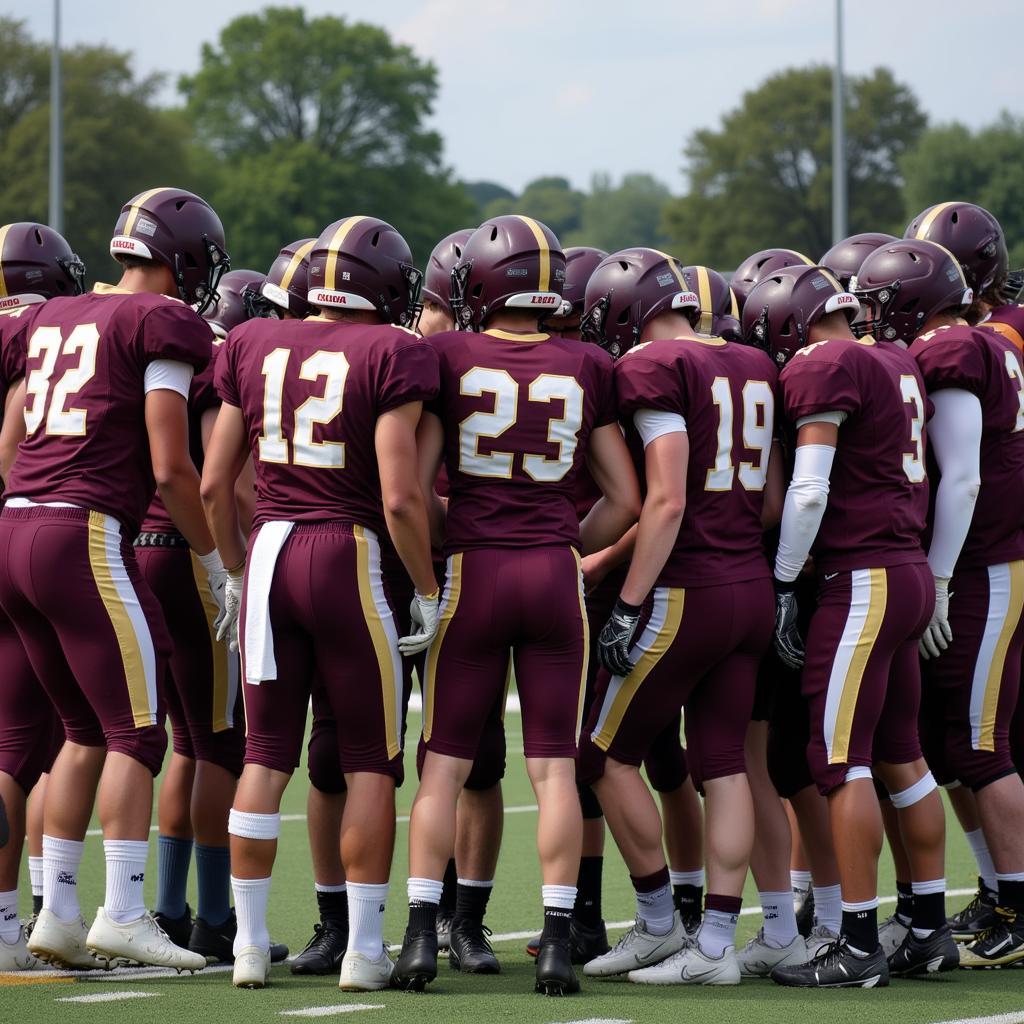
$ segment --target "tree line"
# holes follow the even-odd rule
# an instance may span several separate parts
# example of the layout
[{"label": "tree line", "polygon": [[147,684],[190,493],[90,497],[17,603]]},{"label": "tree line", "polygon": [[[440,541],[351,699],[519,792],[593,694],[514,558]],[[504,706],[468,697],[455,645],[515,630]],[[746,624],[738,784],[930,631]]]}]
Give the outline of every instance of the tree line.
[{"label": "tree line", "polygon": [[[539,177],[517,194],[497,182],[460,182],[444,161],[443,139],[427,125],[439,91],[438,69],[378,27],[332,16],[310,17],[301,8],[270,8],[234,19],[201,52],[199,70],[177,80],[181,104],[169,109],[157,103],[165,75],[136,76],[127,53],[102,46],[78,46],[64,50],[65,231],[95,278],[109,275],[108,239],[114,218],[125,198],[157,183],[173,183],[203,194],[223,216],[234,266],[267,267],[284,241],[318,233],[324,224],[352,211],[368,211],[390,220],[405,234],[420,262],[443,234],[513,210],[541,218],[567,244],[592,244],[611,251],[632,244],[650,245],[726,270],[760,247],[783,244],[817,257],[831,245],[831,71],[823,65],[783,70],[744,95],[717,127],[699,130],[682,142],[683,195],[641,170],[616,180],[596,172],[585,190],[556,175]],[[1005,226],[1016,266],[1024,263],[1024,119],[995,109],[990,125],[974,131],[960,124],[930,124],[915,95],[886,69],[848,78],[849,231],[884,230],[900,235],[910,216],[931,203],[957,197],[989,208]],[[46,219],[48,205],[49,46],[29,36],[22,21],[0,17],[0,221]]]}]

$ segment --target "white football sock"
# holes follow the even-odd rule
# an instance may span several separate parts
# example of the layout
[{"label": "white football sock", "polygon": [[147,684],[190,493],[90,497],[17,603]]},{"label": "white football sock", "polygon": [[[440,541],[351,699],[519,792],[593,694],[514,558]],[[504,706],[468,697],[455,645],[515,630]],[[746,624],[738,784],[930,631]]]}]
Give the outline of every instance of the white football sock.
[{"label": "white football sock", "polygon": [[727,947],[735,945],[735,935],[738,919],[738,915],[716,910],[706,910],[698,935],[697,941],[701,950],[705,955],[717,959],[721,957]]},{"label": "white football sock", "polygon": [[806,891],[810,889],[812,885],[812,877],[810,871],[802,870],[790,870],[791,885],[792,889],[797,890]]},{"label": "white football sock", "polygon": [[635,892],[637,911],[638,915],[649,932],[654,935],[666,935],[673,929],[675,909],[671,884],[669,883],[651,892],[643,893]]},{"label": "white football sock", "polygon": [[407,882],[408,904],[439,904],[443,890],[443,881],[439,880],[416,877],[410,877]]},{"label": "white football sock", "polygon": [[105,840],[103,845],[106,864],[106,892],[104,909],[108,917],[115,922],[122,924],[137,920],[145,914],[146,910],[143,892],[145,870],[148,851],[148,841],[117,840]]},{"label": "white football sock", "polygon": [[781,948],[789,945],[798,934],[792,894],[791,890],[781,892],[758,892],[763,914],[763,929],[765,941],[771,945]]},{"label": "white football sock", "polygon": [[578,890],[576,886],[567,886],[552,884],[542,885],[542,907],[547,908],[566,910],[572,910],[575,904]]},{"label": "white football sock", "polygon": [[62,921],[72,921],[81,916],[77,890],[77,876],[84,849],[84,842],[43,835],[44,884],[43,891],[45,909],[49,910]]},{"label": "white football sock", "polygon": [[841,887],[838,883],[831,886],[813,887],[815,924],[827,928],[834,934],[839,934],[842,920]]},{"label": "white football sock", "polygon": [[996,874],[993,861],[982,830],[982,828],[964,834],[976,861],[979,875],[987,888],[993,890],[997,888]]},{"label": "white football sock", "polygon": [[670,869],[670,882],[673,887],[684,885],[688,885],[703,888],[705,884],[705,873],[704,869],[693,871],[678,872]]},{"label": "white football sock", "polygon": [[32,896],[39,897],[43,895],[43,857],[28,856],[28,863]]},{"label": "white football sock", "polygon": [[241,879],[231,876],[231,883],[236,910],[237,930],[233,945],[233,953],[237,957],[244,947],[252,945],[264,951],[269,950],[270,940],[266,922],[266,917],[271,878],[253,879]]},{"label": "white football sock", "polygon": [[21,927],[19,918],[18,903],[18,890],[7,892],[0,892],[0,940],[10,943],[14,942],[18,939]]},{"label": "white football sock", "polygon": [[359,953],[372,960],[380,959],[383,948],[382,930],[384,912],[389,889],[389,883],[378,884],[356,883],[351,881],[347,883],[349,919],[348,951]]}]

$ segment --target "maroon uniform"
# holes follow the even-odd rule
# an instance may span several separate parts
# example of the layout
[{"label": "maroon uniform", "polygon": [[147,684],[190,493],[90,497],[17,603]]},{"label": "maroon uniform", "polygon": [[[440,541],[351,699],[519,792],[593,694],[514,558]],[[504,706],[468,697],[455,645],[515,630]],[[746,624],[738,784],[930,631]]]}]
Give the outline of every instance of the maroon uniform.
[{"label": "maroon uniform", "polygon": [[870,768],[874,760],[906,764],[921,757],[916,725],[921,690],[916,646],[934,608],[934,586],[921,543],[928,502],[923,426],[926,415],[925,389],[917,365],[907,352],[892,344],[842,339],[825,341],[800,349],[779,377],[785,413],[794,424],[832,412],[843,416],[830,477],[828,503],[812,550],[820,582],[820,596],[808,636],[802,689],[811,706],[810,770],[824,793],[843,783],[850,766]]},{"label": "maroon uniform", "polygon": [[[1009,735],[1020,687],[1021,654],[1024,647],[1024,524],[1020,511],[1024,504],[1024,373],[1018,348],[1002,333],[965,326],[942,327],[918,338],[911,347],[930,393],[952,388],[974,394],[981,406],[980,486],[970,529],[950,584],[949,622],[954,636],[948,651],[925,665],[926,693],[942,710],[944,748],[939,755],[940,771],[976,788],[1014,771]],[[926,716],[930,721],[935,709],[927,709]]]},{"label": "maroon uniform", "polygon": [[97,746],[97,720],[108,749],[125,753],[158,772],[166,743],[159,683],[170,644],[158,604],[141,576],[129,538],[134,536],[154,489],[144,417],[147,374],[154,363],[170,361],[201,371],[210,360],[211,331],[193,309],[174,299],[99,286],[93,294],[52,300],[32,310],[20,337],[26,346],[26,436],[7,487],[7,502],[0,520],[0,603],[13,620],[37,675],[60,714],[70,741]]},{"label": "maroon uniform", "polygon": [[299,763],[311,685],[324,690],[316,698],[337,721],[340,765],[343,772],[370,771],[400,776],[405,680],[392,601],[382,566],[389,556],[374,441],[377,418],[401,406],[434,398],[437,390],[437,360],[431,348],[409,332],[397,327],[345,324],[313,316],[305,321],[251,320],[230,332],[216,365],[216,386],[223,402],[241,409],[254,458],[257,501],[240,621],[247,721],[246,761],[290,773]]},{"label": "maroon uniform", "polygon": [[1018,352],[1024,352],[1024,305],[1012,304],[993,308],[985,319],[977,326],[990,329],[1002,335],[1011,342]]},{"label": "maroon uniform", "polygon": [[516,334],[492,330],[441,334],[429,339],[440,361],[440,394],[434,408],[445,429],[445,460],[450,489],[445,546],[449,558],[439,629],[427,655],[424,736],[428,749],[466,759],[474,758],[487,718],[505,685],[510,648],[523,710],[524,748],[527,757],[574,757],[587,659],[586,623],[579,566],[579,523],[576,513],[576,482],[592,430],[616,421],[611,359],[597,347],[542,334]]},{"label": "maroon uniform", "polygon": [[773,602],[769,568],[763,550],[761,515],[774,427],[776,371],[770,359],[759,350],[715,339],[658,340],[634,347],[616,363],[615,375],[620,411],[641,470],[643,465],[642,446],[633,422],[636,413],[648,411],[682,418],[689,443],[686,508],[676,542],[649,598],[631,654],[635,668],[625,677],[600,673],[597,696],[587,724],[583,756],[587,779],[599,774],[598,748],[622,763],[639,765],[658,735],[685,704],[688,760],[696,783],[745,771],[744,739],[751,716],[758,664],[771,639]]}]

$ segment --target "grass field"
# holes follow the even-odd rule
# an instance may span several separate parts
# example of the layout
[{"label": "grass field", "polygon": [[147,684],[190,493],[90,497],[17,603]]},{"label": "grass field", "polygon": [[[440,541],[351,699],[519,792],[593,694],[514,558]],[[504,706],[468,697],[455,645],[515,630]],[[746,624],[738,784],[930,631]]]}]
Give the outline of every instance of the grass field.
[{"label": "grass field", "polygon": [[[729,1024],[733,1022],[843,1024],[964,1022],[993,1017],[991,1024],[1024,1023],[1024,970],[953,974],[920,981],[895,982],[888,990],[819,993],[781,989],[768,981],[746,982],[734,989],[641,989],[624,982],[584,981],[580,995],[557,1001],[533,994],[533,965],[523,950],[523,939],[509,934],[530,933],[540,923],[539,874],[533,847],[536,815],[522,760],[519,716],[510,714],[504,845],[488,917],[504,972],[498,977],[471,978],[441,968],[439,979],[424,996],[401,993],[350,995],[339,992],[334,978],[295,979],[284,966],[275,968],[271,988],[258,992],[234,991],[227,969],[211,969],[193,977],[162,976],[162,972],[109,972],[71,979],[38,974],[0,976],[0,1023],[58,1021],[74,1024],[155,1022],[278,1022],[297,1018],[343,1016],[346,1020],[396,1024],[432,1019],[440,1024],[511,1021],[535,1024],[562,1022],[635,1022],[639,1024]],[[305,775],[298,773],[284,800],[282,833],[270,904],[271,934],[298,952],[310,934],[315,912],[304,819]],[[404,929],[408,810],[416,788],[411,780],[399,793],[400,824],[385,935],[399,943]],[[605,915],[610,922],[623,922],[633,916],[632,896],[625,871],[610,841],[605,871]],[[80,878],[82,905],[88,916],[102,899],[103,872],[101,839],[90,837]],[[952,824],[947,878],[951,890],[973,888],[972,862],[964,840]],[[756,892],[748,886],[739,939],[744,942],[760,926]],[[152,906],[156,874],[154,841],[148,870],[147,899]],[[882,894],[895,892],[887,856],[883,859]],[[30,906],[26,869],[23,873],[23,906]],[[410,715],[410,736],[415,736],[419,721]],[[891,910],[892,900],[880,910],[883,916]]]}]

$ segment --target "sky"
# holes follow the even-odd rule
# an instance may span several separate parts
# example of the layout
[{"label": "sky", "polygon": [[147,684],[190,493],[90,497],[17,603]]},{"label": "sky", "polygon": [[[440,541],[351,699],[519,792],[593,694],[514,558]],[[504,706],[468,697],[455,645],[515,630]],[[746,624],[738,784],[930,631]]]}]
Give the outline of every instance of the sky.
[{"label": "sky", "polygon": [[[333,14],[380,25],[438,67],[440,87],[432,123],[445,139],[447,162],[464,181],[493,180],[517,191],[534,177],[557,173],[586,188],[593,173],[650,172],[678,193],[686,189],[681,148],[696,129],[716,126],[720,117],[773,72],[786,67],[831,62],[834,49],[833,0],[482,0],[306,0],[302,5],[313,15]],[[884,64],[913,89],[933,123],[958,120],[974,127],[989,122],[1006,106],[1019,113],[1024,74],[1018,50],[1024,12],[1020,0],[846,0],[846,71],[858,75]],[[64,44],[103,43],[132,54],[137,73],[171,72],[165,102],[177,102],[173,80],[198,68],[201,43],[213,41],[231,18],[259,9],[255,0],[171,0],[167,3],[126,3],[122,0],[63,0]],[[0,0],[0,13],[25,20],[32,34],[47,39],[52,31],[52,0]]]}]

